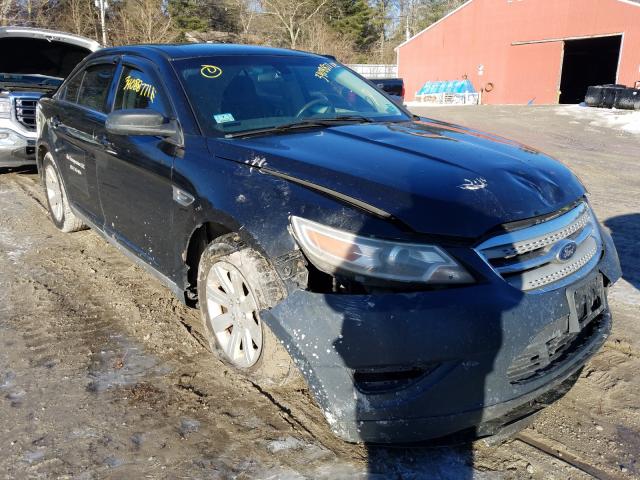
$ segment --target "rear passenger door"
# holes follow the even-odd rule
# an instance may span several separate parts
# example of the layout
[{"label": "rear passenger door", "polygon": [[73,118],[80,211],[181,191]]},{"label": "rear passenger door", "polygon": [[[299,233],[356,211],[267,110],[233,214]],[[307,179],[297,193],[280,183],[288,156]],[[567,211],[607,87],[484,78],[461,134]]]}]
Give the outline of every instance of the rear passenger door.
[{"label": "rear passenger door", "polygon": [[[173,163],[176,147],[165,138],[150,136],[127,136],[107,133],[98,165],[99,190],[105,218],[105,229],[114,233],[119,242],[164,275],[171,270],[173,195],[171,179]],[[168,118],[175,118],[169,98],[153,64],[135,57],[124,57],[115,89],[112,111],[131,109],[153,109]]]},{"label": "rear passenger door", "polygon": [[114,59],[102,59],[97,63],[91,63],[71,78],[59,98],[58,109],[51,122],[56,138],[54,156],[62,176],[69,199],[73,206],[91,222],[102,227],[103,217],[98,191],[96,165],[96,152],[100,146],[100,139],[104,134],[106,115],[106,103],[116,68]]}]

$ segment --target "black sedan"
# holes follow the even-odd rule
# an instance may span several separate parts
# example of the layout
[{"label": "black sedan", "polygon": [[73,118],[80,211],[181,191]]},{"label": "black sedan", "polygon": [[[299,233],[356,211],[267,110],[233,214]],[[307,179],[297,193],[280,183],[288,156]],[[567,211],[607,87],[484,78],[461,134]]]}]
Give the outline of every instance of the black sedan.
[{"label": "black sedan", "polygon": [[475,437],[494,434],[529,420],[555,393],[559,395],[603,343],[612,326],[605,291],[621,274],[612,238],[598,225],[582,185],[566,167],[535,150],[496,136],[414,116],[353,71],[325,57],[294,51],[231,45],[170,45],[110,48],[92,54],[79,65],[53,96],[39,103],[37,157],[53,223],[66,233],[90,226],[155,275],[188,305],[200,308],[212,350],[259,385],[283,385],[302,374],[335,433],[351,442],[416,442],[466,431]]}]

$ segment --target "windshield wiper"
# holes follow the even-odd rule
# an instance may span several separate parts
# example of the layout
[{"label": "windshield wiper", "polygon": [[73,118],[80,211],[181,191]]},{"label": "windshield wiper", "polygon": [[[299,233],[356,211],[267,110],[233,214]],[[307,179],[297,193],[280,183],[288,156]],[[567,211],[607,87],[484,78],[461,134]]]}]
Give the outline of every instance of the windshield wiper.
[{"label": "windshield wiper", "polygon": [[233,138],[273,133],[280,133],[300,129],[324,127],[328,127],[348,123],[373,123],[374,120],[363,116],[353,115],[345,115],[332,118],[309,119],[296,122],[287,123],[271,127],[235,132],[226,134],[224,138]]},{"label": "windshield wiper", "polygon": [[377,120],[364,116],[360,115],[343,115],[332,118],[326,120],[331,121],[341,121],[341,122],[345,121],[349,122],[366,123],[373,123]]}]

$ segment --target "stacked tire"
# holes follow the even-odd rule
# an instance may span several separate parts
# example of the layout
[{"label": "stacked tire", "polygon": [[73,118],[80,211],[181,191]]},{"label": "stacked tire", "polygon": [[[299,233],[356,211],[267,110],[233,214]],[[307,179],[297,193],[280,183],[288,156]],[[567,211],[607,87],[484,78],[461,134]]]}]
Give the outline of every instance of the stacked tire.
[{"label": "stacked tire", "polygon": [[609,108],[614,108],[633,110],[640,110],[640,89],[629,88],[623,85],[612,84],[610,85],[593,86],[589,87],[585,99],[585,104],[590,107]]},{"label": "stacked tire", "polygon": [[628,88],[617,93],[614,105],[616,109],[636,110],[640,110],[640,89]]}]

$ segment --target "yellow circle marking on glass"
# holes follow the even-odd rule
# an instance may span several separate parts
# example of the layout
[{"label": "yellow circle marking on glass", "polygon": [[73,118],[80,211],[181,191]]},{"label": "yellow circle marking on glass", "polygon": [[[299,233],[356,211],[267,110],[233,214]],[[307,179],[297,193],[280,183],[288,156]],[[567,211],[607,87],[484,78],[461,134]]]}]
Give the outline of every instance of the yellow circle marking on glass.
[{"label": "yellow circle marking on glass", "polygon": [[201,71],[201,75],[206,78],[212,78],[210,79],[218,78],[222,73],[222,69],[216,66],[212,65],[202,65]]}]

